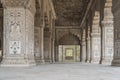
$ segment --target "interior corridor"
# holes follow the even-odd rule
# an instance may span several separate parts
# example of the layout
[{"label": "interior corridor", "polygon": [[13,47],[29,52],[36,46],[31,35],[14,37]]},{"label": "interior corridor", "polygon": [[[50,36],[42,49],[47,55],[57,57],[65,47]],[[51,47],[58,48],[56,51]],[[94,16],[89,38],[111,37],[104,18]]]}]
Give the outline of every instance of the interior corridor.
[{"label": "interior corridor", "polygon": [[120,67],[115,67],[120,65],[120,0],[0,0],[0,80],[120,80]]}]

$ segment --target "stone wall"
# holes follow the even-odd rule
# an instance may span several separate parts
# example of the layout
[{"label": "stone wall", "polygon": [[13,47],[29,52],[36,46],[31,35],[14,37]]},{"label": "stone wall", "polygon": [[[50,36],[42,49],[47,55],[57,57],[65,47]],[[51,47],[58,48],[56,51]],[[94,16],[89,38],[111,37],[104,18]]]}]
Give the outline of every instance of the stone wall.
[{"label": "stone wall", "polygon": [[120,65],[120,0],[113,0],[113,8],[114,22],[114,58],[113,65]]},{"label": "stone wall", "polygon": [[0,49],[4,48],[3,47],[3,9],[1,7],[0,12]]},{"label": "stone wall", "polygon": [[[25,1],[17,0],[1,0],[4,8],[4,17],[3,15],[4,19],[3,18],[4,22],[4,44],[3,55],[3,59],[1,65],[2,66],[26,66],[35,65],[34,56],[34,14],[36,9],[35,8],[35,1],[33,0],[24,0]],[[27,2],[27,3],[25,2],[28,1]],[[27,4],[23,4],[25,3]]]}]

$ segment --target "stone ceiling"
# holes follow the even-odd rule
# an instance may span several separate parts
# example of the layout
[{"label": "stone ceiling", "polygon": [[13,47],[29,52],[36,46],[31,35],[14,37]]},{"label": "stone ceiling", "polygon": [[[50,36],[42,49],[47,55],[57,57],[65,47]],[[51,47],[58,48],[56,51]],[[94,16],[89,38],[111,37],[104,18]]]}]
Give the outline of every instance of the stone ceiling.
[{"label": "stone ceiling", "polygon": [[56,14],[57,15],[57,19],[55,24],[57,25],[55,26],[79,26],[84,15],[87,7],[87,5],[89,1],[90,0],[53,0],[54,5]]}]

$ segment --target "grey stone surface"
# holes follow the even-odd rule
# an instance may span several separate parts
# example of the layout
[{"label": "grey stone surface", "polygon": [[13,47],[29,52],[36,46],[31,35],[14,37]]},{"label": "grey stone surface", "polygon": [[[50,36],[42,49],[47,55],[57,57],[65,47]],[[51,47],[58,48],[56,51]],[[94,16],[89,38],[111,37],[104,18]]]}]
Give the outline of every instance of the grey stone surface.
[{"label": "grey stone surface", "polygon": [[76,63],[69,63],[65,64],[48,64],[36,66],[23,68],[7,68],[1,67],[0,70],[0,80],[120,80],[120,67],[107,66],[103,65],[88,64]]}]

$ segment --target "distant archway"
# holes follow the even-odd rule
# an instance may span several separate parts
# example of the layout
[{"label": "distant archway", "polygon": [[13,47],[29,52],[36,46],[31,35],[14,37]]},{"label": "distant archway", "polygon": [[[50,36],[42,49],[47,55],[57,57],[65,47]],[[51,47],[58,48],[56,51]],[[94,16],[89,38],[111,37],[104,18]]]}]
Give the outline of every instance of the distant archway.
[{"label": "distant archway", "polygon": [[79,38],[75,35],[70,33],[65,35],[59,40],[58,56],[59,60],[59,62],[79,62],[80,60],[80,44],[81,46]]}]

